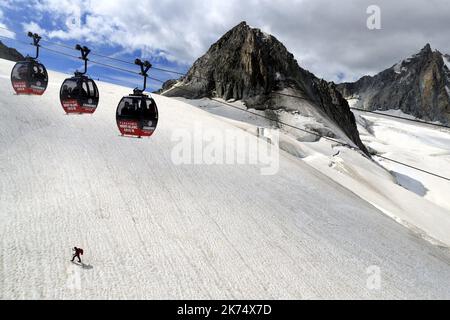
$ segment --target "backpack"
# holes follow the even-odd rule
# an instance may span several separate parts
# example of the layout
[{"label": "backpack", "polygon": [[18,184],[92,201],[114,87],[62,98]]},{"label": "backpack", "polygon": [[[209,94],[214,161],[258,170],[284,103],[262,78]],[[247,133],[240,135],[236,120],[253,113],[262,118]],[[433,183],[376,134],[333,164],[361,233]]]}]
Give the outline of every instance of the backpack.
[{"label": "backpack", "polygon": [[83,254],[83,249],[80,248],[79,251],[82,256]]}]

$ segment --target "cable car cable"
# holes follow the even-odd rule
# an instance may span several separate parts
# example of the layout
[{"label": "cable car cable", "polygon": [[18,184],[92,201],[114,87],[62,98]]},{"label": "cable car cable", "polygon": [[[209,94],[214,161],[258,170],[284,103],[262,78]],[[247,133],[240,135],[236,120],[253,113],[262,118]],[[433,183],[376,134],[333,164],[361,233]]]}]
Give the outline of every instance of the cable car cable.
[{"label": "cable car cable", "polygon": [[379,158],[383,159],[405,166],[430,175],[449,181],[450,181],[450,178],[440,175],[434,173],[417,167],[401,162],[381,155],[375,155],[375,157],[379,157]]},{"label": "cable car cable", "polygon": [[[423,121],[416,119],[411,119],[404,117],[380,113],[381,112],[372,111],[359,108],[355,108],[351,107],[350,109],[353,110],[380,115],[393,118],[414,122],[421,123],[444,128],[450,128],[450,126],[446,125]],[[92,53],[93,56],[96,56],[127,64],[134,65],[133,63],[120,59],[96,53]],[[182,73],[177,71],[165,69],[163,68],[153,67],[154,70],[180,75],[186,77],[188,73]],[[294,95],[286,94],[278,92],[272,92],[273,94],[300,99],[316,103],[316,101],[313,101],[307,98]],[[74,48],[63,44],[58,43],[43,39],[42,41],[54,45],[74,50]],[[191,75],[191,77],[204,80],[209,80],[199,76]],[[122,71],[134,73],[130,71],[111,66],[110,67]],[[0,27],[2,29],[14,33],[13,31],[9,29],[4,27]],[[98,61],[94,63],[101,65]],[[105,67],[109,65],[104,64]],[[22,42],[28,45],[28,43]],[[215,81],[219,83],[221,81]],[[6,38],[8,37],[0,36]],[[10,40],[15,40],[14,38]]]},{"label": "cable car cable", "polygon": [[[329,137],[323,136],[317,133],[304,129],[285,123],[281,121],[275,120],[263,115],[257,113],[242,109],[233,105],[216,99],[210,98],[211,100],[228,106],[266,119],[298,130],[320,137],[325,139],[339,144],[343,146],[350,147],[354,149],[356,148],[346,143],[344,143]],[[129,73],[139,75],[139,73],[126,69],[109,65],[109,64],[102,63],[97,61],[90,60],[91,63],[97,64],[102,66]],[[79,59],[80,58],[60,51],[59,51],[45,47],[40,47],[43,49],[75,59]],[[164,83],[165,81],[149,76],[148,78],[155,81],[160,83]],[[178,88],[186,91],[193,92],[183,88]]]},{"label": "cable car cable", "polygon": [[[110,60],[126,64],[133,65],[135,64],[132,62],[105,55],[97,53],[91,53],[92,56],[96,56],[101,58],[110,59]],[[44,39],[41,40],[41,41],[49,44],[54,46],[58,46],[64,48],[72,50],[77,50],[70,46],[56,42]],[[153,65],[152,69],[154,70],[181,75],[185,75],[185,73],[183,73],[172,70],[162,68],[154,67]],[[12,33],[16,33],[11,30],[3,27],[0,27],[0,29],[3,29]],[[28,45],[29,44],[24,42],[24,43]],[[13,40],[15,39],[10,39]]]},{"label": "cable car cable", "polygon": [[[208,97],[209,100],[214,101],[235,109],[263,118],[272,122],[275,122],[284,126],[299,130],[306,133],[337,143],[343,146],[348,147],[359,150],[359,148],[352,146],[348,144],[332,138],[325,136],[321,135],[318,133],[292,125],[289,124],[282,121],[276,120],[264,115],[259,114],[245,109],[240,108],[230,103],[212,98]],[[194,91],[180,87],[176,88],[190,93],[195,93]],[[162,83],[166,82],[156,78],[150,78],[153,80]]]},{"label": "cable car cable", "polygon": [[[286,126],[311,134],[336,143],[342,146],[355,150],[357,149],[360,150],[359,148],[355,147],[343,142],[334,139],[329,137],[324,136],[314,132],[304,129],[285,123],[281,121],[271,119],[268,117],[248,110],[242,109],[229,103],[212,98],[208,98],[208,99],[245,112],[264,118],[268,120],[273,121]],[[445,177],[417,167],[381,155],[375,155],[375,156],[383,159],[389,161],[411,168],[416,170],[445,180],[450,181],[450,178]],[[177,89],[183,90],[187,92],[194,93],[194,91],[179,87]],[[165,82],[161,80],[153,78],[153,80],[163,83]]]},{"label": "cable car cable", "polygon": [[[288,124],[281,121],[272,119],[268,117],[248,110],[242,109],[229,103],[212,98],[208,98],[208,99],[253,115],[264,118],[271,121],[284,125],[288,127],[302,131],[336,143],[342,146],[348,147],[352,149],[360,149],[346,143],[336,140],[332,138],[321,135],[317,133]],[[450,181],[450,178],[445,177],[422,169],[387,157],[379,155],[374,156],[389,161],[411,168],[416,170],[445,180]],[[134,74],[140,74],[135,72],[125,69],[94,61],[90,61],[93,63],[117,70]],[[49,51],[76,59],[80,58],[65,53],[47,48],[41,47]],[[25,44],[30,45],[29,43],[12,38],[0,35],[0,37]],[[302,97],[274,92],[276,94],[283,95],[304,100],[310,100]],[[165,81],[152,77],[148,77],[148,78],[161,83],[164,83]],[[182,75],[186,76],[186,74],[182,74],[178,72],[160,69],[160,71],[165,71]],[[178,89],[186,91],[192,93],[194,92],[184,88],[178,88]],[[430,124],[432,123],[423,122],[422,123]],[[9,31],[11,30],[5,29]]]},{"label": "cable car cable", "polygon": [[1,35],[0,34],[0,38],[2,38],[17,42],[28,46],[28,45],[32,45],[31,43],[20,40],[13,38]]},{"label": "cable car cable", "polygon": [[445,125],[441,124],[428,122],[419,120],[420,119],[411,119],[403,117],[393,115],[385,114],[381,112],[374,111],[362,109],[360,108],[350,107],[351,110],[354,110],[367,113],[375,114],[388,117],[405,120],[418,123],[434,126],[445,128],[450,128],[450,126]]},{"label": "cable car cable", "polygon": [[[114,66],[100,62],[92,60],[89,60],[89,62],[102,66],[120,71],[129,73],[137,75],[139,75],[139,73],[137,72],[122,68]],[[80,60],[80,57],[62,52],[57,50],[51,49],[50,48],[41,46],[42,49],[58,54],[69,57],[75,60]]]}]

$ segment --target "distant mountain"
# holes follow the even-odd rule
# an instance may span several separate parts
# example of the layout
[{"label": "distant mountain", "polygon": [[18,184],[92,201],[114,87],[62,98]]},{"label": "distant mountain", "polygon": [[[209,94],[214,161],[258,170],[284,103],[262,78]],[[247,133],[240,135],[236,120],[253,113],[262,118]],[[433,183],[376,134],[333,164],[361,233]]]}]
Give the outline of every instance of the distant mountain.
[{"label": "distant mountain", "polygon": [[[253,108],[264,111],[272,116],[278,116],[280,111],[286,111],[313,118],[322,125],[308,128],[329,136],[343,138],[356,145],[362,150],[367,153],[365,146],[361,142],[354,117],[346,101],[332,83],[321,80],[299,66],[293,55],[289,52],[284,45],[273,36],[251,27],[242,22],[227,33],[214,44],[210,48],[207,53],[197,60],[190,69],[186,76],[177,81],[171,80],[164,84],[162,94],[166,96],[192,98],[214,97],[226,99],[243,100],[247,108]],[[276,93],[300,96],[305,99],[282,96]],[[293,116],[291,124],[295,124]]]},{"label": "distant mountain", "polygon": [[352,98],[356,100],[355,107],[371,110],[378,110],[399,109],[418,118],[430,121],[440,121],[446,124],[450,123],[450,56],[433,50],[428,43],[420,52],[382,72],[374,76],[366,76],[354,83],[340,83],[337,87],[344,97],[348,99]]},{"label": "distant mountain", "polygon": [[24,60],[24,56],[17,51],[16,49],[10,48],[5,45],[0,41],[0,59],[4,59],[17,62],[18,61]]}]

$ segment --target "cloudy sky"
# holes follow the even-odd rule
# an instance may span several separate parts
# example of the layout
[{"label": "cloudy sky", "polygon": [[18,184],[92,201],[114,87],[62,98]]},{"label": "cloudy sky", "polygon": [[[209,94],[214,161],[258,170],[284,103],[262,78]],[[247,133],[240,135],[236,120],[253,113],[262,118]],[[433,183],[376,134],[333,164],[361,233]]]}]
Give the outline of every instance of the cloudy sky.
[{"label": "cloudy sky", "polygon": [[[0,28],[0,35],[12,36],[25,41],[24,32],[30,30],[41,33],[45,38],[70,45],[80,42],[92,47],[93,51],[133,61],[135,56],[147,57],[156,65],[175,69],[183,72],[219,38],[228,30],[244,20],[252,26],[274,35],[295,55],[301,66],[326,79],[338,82],[353,80],[367,74],[373,74],[393,65],[400,60],[419,51],[426,43],[443,52],[450,53],[450,0],[292,0],[288,1],[274,0],[139,0],[0,0],[0,27],[8,27],[14,34]],[[97,67],[98,77],[132,86],[136,81],[129,75],[106,71]],[[377,5],[381,10],[381,30],[370,30],[367,26],[367,8],[371,5]],[[53,56],[45,61],[51,68],[67,72],[77,66],[77,61],[68,62],[65,58]],[[11,42],[3,41],[26,52],[25,47]],[[162,79],[174,78],[173,75],[157,74]]]}]

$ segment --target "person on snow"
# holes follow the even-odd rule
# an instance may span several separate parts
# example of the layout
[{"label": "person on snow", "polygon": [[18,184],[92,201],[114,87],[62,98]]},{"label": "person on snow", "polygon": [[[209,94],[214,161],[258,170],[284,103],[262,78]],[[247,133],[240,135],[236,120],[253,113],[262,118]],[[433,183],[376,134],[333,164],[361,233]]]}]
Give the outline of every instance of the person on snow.
[{"label": "person on snow", "polygon": [[81,263],[81,260],[80,255],[83,255],[83,249],[75,247],[72,250],[75,252],[71,261],[73,262],[75,258],[78,258],[78,262]]}]

